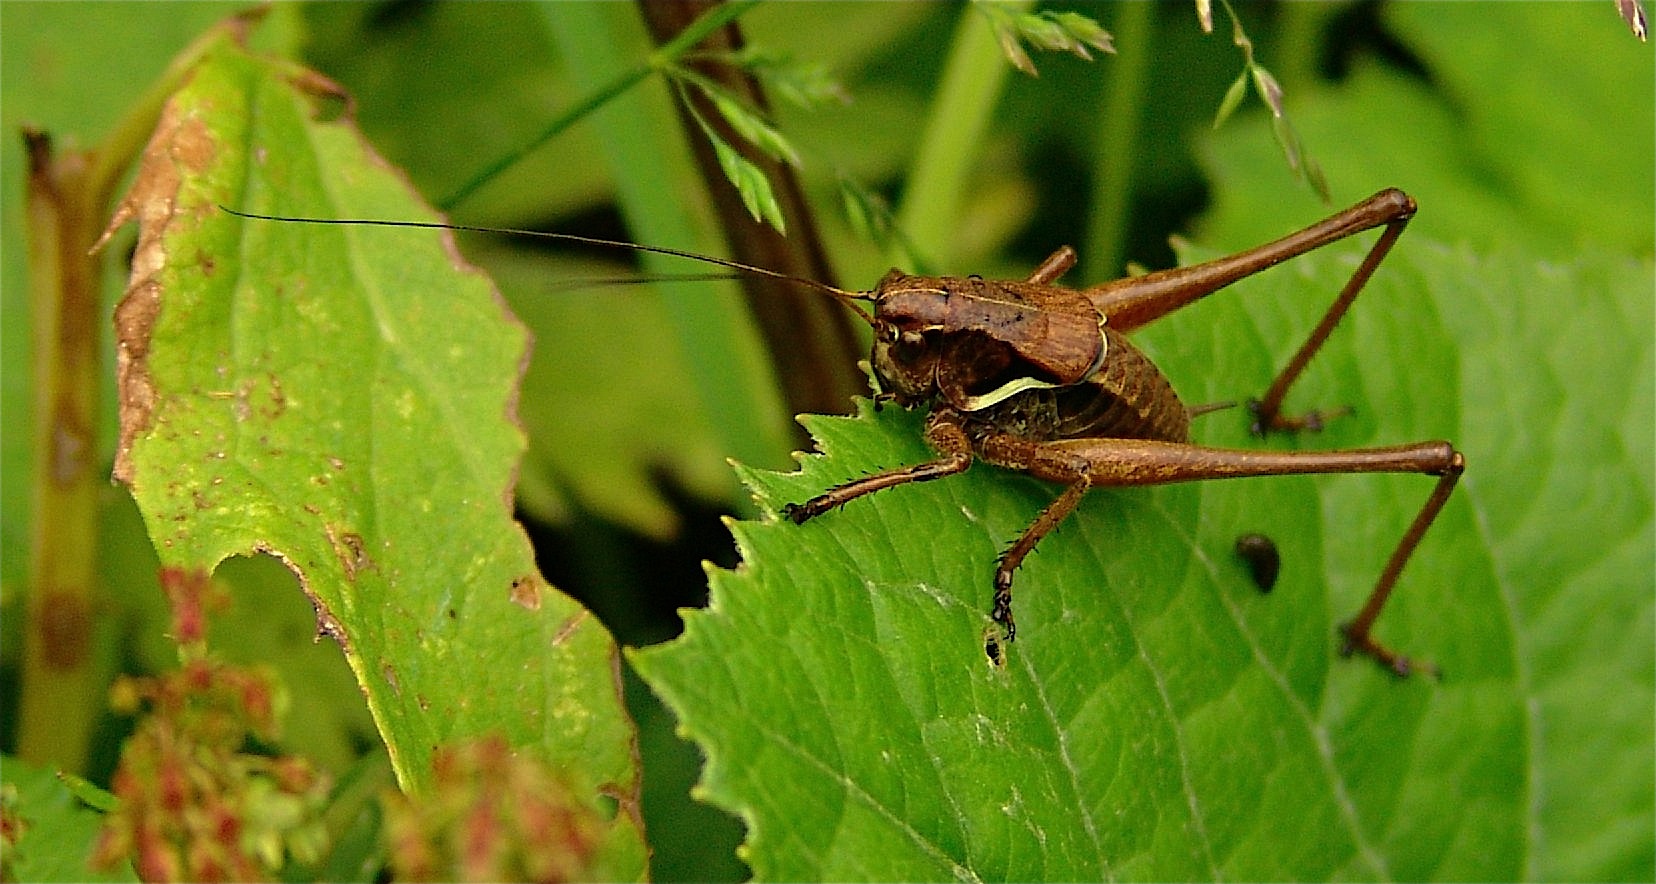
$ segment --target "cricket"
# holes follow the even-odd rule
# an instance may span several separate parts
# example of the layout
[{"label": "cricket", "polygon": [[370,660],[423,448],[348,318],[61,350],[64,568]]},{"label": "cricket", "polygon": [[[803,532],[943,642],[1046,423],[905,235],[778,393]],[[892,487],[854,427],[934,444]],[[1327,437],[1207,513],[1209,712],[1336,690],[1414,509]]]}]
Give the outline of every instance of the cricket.
[{"label": "cricket", "polygon": [[1235,478],[1309,474],[1406,473],[1436,477],[1435,485],[1389,555],[1359,612],[1339,626],[1343,654],[1366,656],[1397,676],[1436,671],[1380,643],[1372,631],[1407,564],[1465,470],[1464,456],[1447,441],[1316,451],[1270,451],[1208,447],[1191,441],[1191,417],[1208,409],[1185,405],[1160,369],[1130,342],[1127,334],[1246,277],[1324,246],[1379,227],[1380,234],[1302,345],[1249,408],[1255,433],[1314,431],[1347,409],[1287,414],[1282,409],[1289,392],[1417,212],[1414,200],[1399,189],[1386,189],[1309,227],[1231,256],[1075,289],[1057,282],[1077,261],[1075,250],[1061,246],[1023,280],[918,276],[892,269],[869,291],[852,291],[742,263],[673,249],[567,234],[403,221],[301,218],[245,213],[221,206],[229,214],[258,220],[449,229],[517,234],[669,255],[797,283],[837,299],[871,328],[875,401],[928,412],[922,434],[937,457],[918,464],[899,465],[828,488],[815,497],[783,507],[780,516],[801,525],[874,492],[963,473],[979,461],[1032,475],[1062,489],[1000,556],[988,580],[990,617],[1000,632],[985,634],[985,650],[994,663],[1017,635],[1013,596],[1014,578],[1030,552],[1071,514],[1089,490]]}]

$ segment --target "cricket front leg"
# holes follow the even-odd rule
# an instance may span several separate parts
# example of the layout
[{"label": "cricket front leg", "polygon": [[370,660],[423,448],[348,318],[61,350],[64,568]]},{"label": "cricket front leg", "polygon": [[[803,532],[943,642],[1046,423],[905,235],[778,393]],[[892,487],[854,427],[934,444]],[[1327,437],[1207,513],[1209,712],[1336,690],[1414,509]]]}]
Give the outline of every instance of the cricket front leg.
[{"label": "cricket front leg", "polygon": [[785,505],[780,512],[783,517],[800,524],[867,494],[908,483],[931,480],[963,472],[972,465],[973,455],[970,442],[958,413],[944,406],[936,406],[929,416],[924,431],[924,438],[941,457],[920,464],[883,471],[835,486],[821,494],[802,503]]},{"label": "cricket front leg", "polygon": [[1008,554],[1018,553],[1012,567],[1056,521],[1043,525],[1050,511],[1060,519],[1079,501],[1078,487],[1156,485],[1190,481],[1299,474],[1414,473],[1438,477],[1434,489],[1393,551],[1358,616],[1338,628],[1344,640],[1343,652],[1365,654],[1399,676],[1409,675],[1417,666],[1379,642],[1371,632],[1409,559],[1450,496],[1465,467],[1464,457],[1447,442],[1426,442],[1392,447],[1313,452],[1278,452],[1212,448],[1182,443],[1120,439],[1071,439],[1027,445],[1027,451],[1013,446],[998,450],[993,441],[982,451],[985,461],[1000,462],[1004,454],[1017,462],[1005,464],[1048,480],[1068,483],[1071,489],[1045,512]]}]

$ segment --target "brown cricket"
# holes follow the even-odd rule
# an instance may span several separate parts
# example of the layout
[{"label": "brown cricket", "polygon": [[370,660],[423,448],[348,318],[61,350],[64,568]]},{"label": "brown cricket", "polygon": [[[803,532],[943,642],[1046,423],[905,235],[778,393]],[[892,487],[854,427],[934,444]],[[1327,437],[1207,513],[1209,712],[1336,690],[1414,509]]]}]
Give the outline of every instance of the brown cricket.
[{"label": "brown cricket", "polygon": [[857,313],[873,330],[872,367],[882,401],[929,409],[923,436],[938,458],[861,477],[782,510],[782,516],[800,524],[877,490],[964,473],[977,459],[1065,486],[1000,557],[993,576],[992,616],[1003,635],[986,635],[986,652],[994,662],[1017,633],[1012,605],[1013,576],[1035,546],[1072,512],[1090,488],[1296,474],[1417,473],[1439,477],[1435,487],[1397,544],[1357,616],[1340,626],[1345,654],[1364,653],[1398,675],[1409,675],[1414,665],[1376,640],[1371,631],[1410,558],[1464,471],[1464,458],[1449,442],[1433,441],[1377,448],[1278,452],[1201,446],[1190,440],[1191,409],[1182,403],[1164,374],[1124,335],[1245,277],[1335,241],[1381,226],[1383,231],[1309,336],[1259,399],[1249,403],[1257,433],[1316,429],[1335,412],[1286,416],[1281,410],[1285,396],[1394,244],[1417,207],[1401,190],[1388,189],[1309,227],[1264,245],[1205,263],[1130,277],[1079,290],[1056,284],[1077,258],[1069,246],[1059,248],[1023,281],[914,276],[893,269],[869,292],[852,292],[741,263],[676,250],[563,234],[413,222],[294,218],[225,211],[248,218],[518,233],[678,256],[791,281],[828,293]]},{"label": "brown cricket", "polygon": [[1014,574],[1034,547],[1073,511],[1089,488],[1310,473],[1414,472],[1439,477],[1436,486],[1398,543],[1358,615],[1341,626],[1345,653],[1364,653],[1401,676],[1412,672],[1412,663],[1376,640],[1371,629],[1425,532],[1444,506],[1464,468],[1464,457],[1445,441],[1348,450],[1276,452],[1206,447],[1190,441],[1188,410],[1159,369],[1127,340],[1126,334],[1253,273],[1322,246],[1379,226],[1384,230],[1308,338],[1252,408],[1257,432],[1319,428],[1326,415],[1314,412],[1292,418],[1280,412],[1285,396],[1405,228],[1417,207],[1401,190],[1387,189],[1306,229],[1232,256],[1075,290],[1055,283],[1076,261],[1073,249],[1059,248],[1024,281],[922,277],[891,271],[872,292],[850,296],[873,303],[872,315],[859,310],[875,331],[872,366],[883,395],[905,407],[930,407],[923,434],[938,458],[855,479],[782,511],[799,524],[873,491],[964,472],[977,459],[1066,486],[1000,557],[994,572],[992,618],[1003,627],[1006,643],[1017,635],[1011,599]]}]

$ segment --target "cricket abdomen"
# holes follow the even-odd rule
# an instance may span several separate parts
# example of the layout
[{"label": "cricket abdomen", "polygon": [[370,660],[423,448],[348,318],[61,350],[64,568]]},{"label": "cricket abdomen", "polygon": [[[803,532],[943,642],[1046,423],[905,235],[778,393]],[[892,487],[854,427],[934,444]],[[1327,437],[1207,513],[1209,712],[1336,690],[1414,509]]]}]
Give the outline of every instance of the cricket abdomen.
[{"label": "cricket abdomen", "polygon": [[966,413],[970,432],[978,441],[998,432],[1037,442],[1090,437],[1140,439],[1174,442],[1189,442],[1189,414],[1168,381],[1155,365],[1123,336],[1105,328],[1108,352],[1103,365],[1085,380],[1074,385],[1026,390],[982,410]]},{"label": "cricket abdomen", "polygon": [[1083,383],[1060,391],[1058,401],[1060,420],[1056,428],[1057,438],[1097,437],[1146,439],[1174,442],[1189,442],[1189,413],[1166,377],[1157,366],[1123,335],[1105,327],[1107,354],[1103,365]]}]

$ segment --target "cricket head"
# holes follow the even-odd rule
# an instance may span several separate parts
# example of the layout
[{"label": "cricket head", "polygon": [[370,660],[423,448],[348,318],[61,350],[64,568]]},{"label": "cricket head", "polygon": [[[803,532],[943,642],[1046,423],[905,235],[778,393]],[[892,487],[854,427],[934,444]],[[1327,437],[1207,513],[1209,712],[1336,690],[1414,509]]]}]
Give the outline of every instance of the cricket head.
[{"label": "cricket head", "polygon": [[963,413],[984,410],[1026,390],[1069,386],[1083,380],[1103,365],[1106,349],[1102,317],[1083,298],[1080,309],[1060,309],[1051,302],[1050,290],[1026,291],[1022,284],[986,281],[980,277],[920,277],[892,270],[868,296],[875,308],[869,319],[875,335],[870,365],[883,392],[905,407],[919,406],[939,397]]},{"label": "cricket head", "polygon": [[874,333],[870,364],[881,393],[907,409],[928,403],[939,393],[938,375],[943,355],[943,325],[916,307],[940,296],[943,292],[927,278],[911,276],[893,268],[868,296],[875,308],[868,319]]}]

